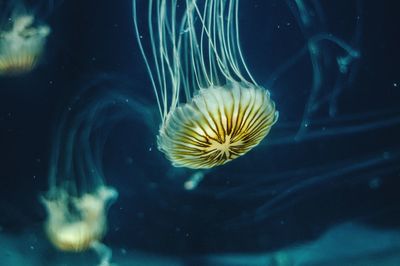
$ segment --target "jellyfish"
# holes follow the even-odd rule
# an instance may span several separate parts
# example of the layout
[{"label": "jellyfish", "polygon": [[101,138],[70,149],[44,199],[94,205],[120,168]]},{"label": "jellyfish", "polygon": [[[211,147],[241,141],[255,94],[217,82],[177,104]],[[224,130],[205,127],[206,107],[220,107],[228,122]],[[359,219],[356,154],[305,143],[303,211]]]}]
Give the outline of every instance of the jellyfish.
[{"label": "jellyfish", "polygon": [[110,265],[111,255],[111,250],[101,242],[107,231],[107,213],[109,208],[118,196],[117,189],[107,184],[104,176],[102,156],[104,147],[108,134],[112,127],[114,116],[109,114],[112,107],[117,105],[115,97],[109,97],[93,94],[92,90],[84,89],[68,107],[62,117],[55,131],[50,161],[49,178],[49,190],[41,197],[41,201],[45,208],[48,216],[45,225],[45,231],[49,240],[57,249],[67,252],[82,252],[93,248],[99,255],[101,260],[100,265]]},{"label": "jellyfish", "polygon": [[[133,0],[133,14],[135,31],[139,45],[151,81],[161,118],[157,140],[158,148],[175,167],[185,167],[195,169],[207,169],[222,165],[243,155],[259,144],[268,134],[278,117],[278,113],[268,91],[256,82],[245,62],[240,45],[239,30],[239,0],[206,1],[201,4],[194,0],[184,1],[185,5],[182,11],[178,1],[148,1],[147,31],[141,32],[136,0]],[[145,43],[145,38],[150,43]]]},{"label": "jellyfish", "polygon": [[121,84],[121,78],[117,79],[106,75],[96,77],[83,88],[79,92],[65,109],[55,129],[50,158],[48,180],[48,191],[39,197],[47,212],[47,219],[44,226],[45,232],[50,242],[59,250],[66,252],[83,252],[89,250],[94,250],[100,258],[99,266],[107,266],[111,264],[112,251],[101,241],[107,232],[108,224],[107,214],[109,209],[119,196],[117,189],[106,182],[103,157],[105,146],[115,126],[124,121],[133,117],[144,117],[148,124],[152,124],[152,111],[147,105],[136,100],[134,96],[121,91],[116,84]]},{"label": "jellyfish", "polygon": [[[248,34],[257,49],[255,63],[269,65],[270,71],[258,79],[259,83],[274,90],[274,99],[280,102],[280,122],[274,126],[273,135],[269,135],[268,140],[260,144],[256,156],[249,154],[241,158],[241,162],[207,172],[207,181],[201,172],[195,172],[184,185],[185,191],[172,193],[170,200],[171,204],[175,203],[179,192],[184,195],[181,219],[193,215],[191,222],[195,221],[210,213],[209,222],[201,225],[211,231],[210,235],[223,231],[225,236],[235,235],[239,228],[249,232],[248,245],[268,245],[280,236],[276,232],[287,232],[296,226],[301,226],[334,216],[340,220],[345,214],[327,209],[322,199],[332,204],[325,195],[330,195],[332,199],[339,199],[335,192],[363,188],[373,193],[388,180],[395,180],[399,173],[400,165],[398,132],[400,123],[399,94],[397,82],[391,86],[391,81],[370,85],[359,77],[361,58],[375,53],[371,48],[369,55],[363,51],[362,34],[364,12],[361,1],[352,1],[346,4],[350,12],[344,19],[338,9],[329,9],[332,4],[309,0],[289,0],[285,1],[258,1],[257,5],[266,7],[273,11],[260,9],[257,13],[262,23],[266,16],[271,24],[264,23],[260,33],[252,31]],[[214,31],[232,19],[223,12],[214,22],[212,15],[202,10],[215,10],[215,1],[175,1],[171,11],[165,9],[165,1],[151,1],[149,12],[148,32],[141,31],[140,11],[134,9],[137,37],[142,46],[154,86],[165,90],[156,90],[160,108],[166,119],[160,127],[159,144],[169,125],[179,129],[187,114],[180,110],[198,102],[196,96],[213,91],[213,87],[207,87],[208,78],[213,81],[225,76],[220,72],[229,70],[236,79],[235,71],[222,66],[230,66],[229,53],[225,54],[219,38],[225,31]],[[174,91],[180,94],[175,107],[170,111],[162,100],[173,101],[168,86],[177,75],[184,92]],[[249,14],[256,9],[255,5],[241,2]],[[259,232],[266,239],[257,238],[261,243],[251,242]],[[214,205],[224,210],[224,214],[215,214]],[[276,5],[286,11],[282,13],[274,13]],[[369,75],[375,66],[365,65]],[[187,103],[180,105],[187,94],[195,95],[186,99]],[[217,64],[224,55],[227,64]],[[200,87],[199,92],[193,93],[189,88]],[[274,52],[277,56],[268,61],[268,56]],[[198,235],[199,242],[210,240]],[[239,239],[233,237],[226,242],[233,243]],[[180,132],[166,137],[181,137]],[[195,131],[197,123],[188,128]],[[267,232],[275,236],[271,241]],[[265,50],[265,43],[272,44]],[[308,212],[301,209],[310,206]],[[178,26],[172,24],[177,21],[181,22]],[[205,104],[215,101],[203,100]],[[170,21],[164,28],[165,20]],[[227,103],[231,97],[225,97]]]},{"label": "jellyfish", "polygon": [[41,21],[39,19],[35,13],[35,11],[22,3],[18,1],[11,1],[8,5],[0,3],[0,7],[3,8],[0,20],[0,75],[11,76],[20,75],[32,71],[38,64],[42,57],[47,38],[51,31],[50,27]]},{"label": "jellyfish", "polygon": [[79,252],[84,251],[90,248],[96,248],[106,232],[106,211],[109,204],[118,197],[115,189],[104,186],[97,189],[96,191],[78,196],[70,195],[66,189],[61,189],[50,192],[48,196],[41,199],[49,215],[46,225],[46,233],[52,244],[59,249],[63,251],[70,251]]}]

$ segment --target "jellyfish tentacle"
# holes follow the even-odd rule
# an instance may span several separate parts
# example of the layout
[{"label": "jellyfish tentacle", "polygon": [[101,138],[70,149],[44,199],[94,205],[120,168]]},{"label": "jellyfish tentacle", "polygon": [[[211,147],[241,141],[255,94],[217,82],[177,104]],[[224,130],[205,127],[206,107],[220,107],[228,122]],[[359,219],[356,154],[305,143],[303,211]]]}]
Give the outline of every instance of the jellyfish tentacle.
[{"label": "jellyfish tentacle", "polygon": [[91,248],[96,252],[100,259],[98,266],[116,266],[116,264],[111,264],[112,252],[112,250],[104,244],[98,241],[93,241],[95,242],[91,243]]},{"label": "jellyfish tentacle", "polygon": [[[161,122],[157,139],[158,147],[174,165],[195,168],[208,168],[223,164],[242,155],[257,145],[269,132],[271,126],[276,122],[278,114],[267,90],[257,85],[246,64],[239,44],[238,6],[240,1],[234,0],[207,0],[201,3],[194,0],[185,0],[185,8],[178,16],[176,2],[161,1],[149,1],[147,22],[150,39],[150,52],[146,53],[140,36],[136,9],[137,1],[133,0],[135,29],[140,49],[144,58],[147,70],[151,72],[150,77],[154,88],[163,98],[158,103],[161,110]],[[150,62],[146,55],[151,54],[154,62]],[[154,76],[159,82],[159,88],[154,81]],[[185,96],[186,102],[180,100],[180,96]],[[227,102],[223,100],[224,96],[231,101]],[[232,97],[227,91],[233,91]],[[228,113],[231,109],[235,113]]]},{"label": "jellyfish tentacle", "polygon": [[[164,117],[165,111],[162,107],[161,101],[159,96],[159,92],[158,92],[155,79],[148,60],[141,40],[141,36],[138,27],[137,15],[136,4],[136,0],[133,0],[133,15],[135,31],[137,40],[138,40],[139,48],[144,60],[148,74],[149,74],[150,79],[156,99],[158,107],[161,117]],[[156,68],[156,72],[158,77],[158,81],[162,80],[160,78],[158,66],[158,62],[156,61],[155,60]],[[150,35],[151,40],[150,42],[153,46],[154,42],[152,39],[152,35]],[[149,20],[151,17],[151,10],[149,7]],[[149,5],[150,5],[154,2],[151,0],[149,0]],[[150,30],[150,34],[154,31]],[[153,53],[156,49],[152,49]],[[154,54],[154,58],[158,58],[155,56]],[[150,28],[150,24],[149,22],[149,26]]]}]

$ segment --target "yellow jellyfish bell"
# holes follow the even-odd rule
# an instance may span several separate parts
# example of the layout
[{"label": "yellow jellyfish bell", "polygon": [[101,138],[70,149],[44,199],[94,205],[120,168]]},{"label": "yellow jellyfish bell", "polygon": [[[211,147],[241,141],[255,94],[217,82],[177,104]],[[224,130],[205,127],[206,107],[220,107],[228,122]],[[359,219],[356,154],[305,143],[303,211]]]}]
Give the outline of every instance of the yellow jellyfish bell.
[{"label": "yellow jellyfish bell", "polygon": [[228,87],[215,87],[201,90],[190,102],[179,107],[169,115],[158,136],[158,146],[175,166],[182,166],[192,168],[209,168],[226,163],[244,154],[259,143],[267,135],[276,119],[274,103],[270,99],[269,93],[265,90],[248,84],[233,83]]},{"label": "yellow jellyfish bell", "polygon": [[31,71],[36,67],[42,55],[46,40],[46,39],[50,32],[50,28],[45,25],[34,25],[35,19],[33,15],[23,14],[14,14],[10,20],[12,24],[11,29],[4,29],[5,25],[0,25],[0,75],[20,75]]},{"label": "yellow jellyfish bell", "polygon": [[87,193],[79,197],[71,197],[67,191],[61,189],[48,198],[42,197],[42,204],[45,206],[49,216],[45,225],[45,230],[49,239],[54,246],[63,251],[78,252],[84,251],[92,247],[93,243],[100,242],[106,232],[107,225],[106,210],[111,201],[115,200],[118,194],[113,188],[102,187],[93,193]]},{"label": "yellow jellyfish bell", "polygon": [[[162,121],[157,139],[158,147],[176,167],[186,167],[196,169],[205,169],[224,164],[246,153],[261,142],[269,132],[273,124],[277,121],[278,113],[268,91],[257,84],[248,69],[240,48],[238,19],[239,0],[212,0],[206,1],[186,0],[183,11],[177,0],[166,1],[162,0],[149,0],[147,17],[148,25],[146,31],[140,32],[136,0],[133,0],[133,12],[136,35],[151,81],[158,105]],[[150,52],[143,43],[146,38],[149,42]]]},{"label": "yellow jellyfish bell", "polygon": [[115,111],[115,102],[119,100],[121,96],[101,93],[105,84],[104,80],[90,83],[90,87],[83,89],[59,119],[52,142],[52,150],[50,154],[48,181],[48,191],[39,197],[47,213],[47,218],[44,224],[44,228],[48,239],[57,249],[67,252],[82,252],[89,249],[93,250],[99,255],[100,265],[110,265],[112,254],[111,250],[102,242],[108,228],[107,215],[111,205],[118,199],[118,190],[107,184],[103,168],[103,150],[110,132],[119,116],[107,116],[110,110]]}]

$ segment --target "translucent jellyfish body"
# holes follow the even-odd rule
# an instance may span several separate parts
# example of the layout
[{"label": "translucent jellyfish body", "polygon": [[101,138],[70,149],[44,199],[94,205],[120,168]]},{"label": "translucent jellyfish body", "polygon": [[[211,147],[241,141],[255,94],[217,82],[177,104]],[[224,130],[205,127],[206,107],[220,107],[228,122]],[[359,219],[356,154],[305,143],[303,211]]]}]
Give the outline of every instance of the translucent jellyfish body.
[{"label": "translucent jellyfish body", "polygon": [[29,72],[35,68],[40,60],[44,49],[47,37],[50,32],[50,28],[45,25],[37,25],[35,22],[35,18],[33,15],[25,14],[17,14],[12,17],[8,23],[9,25],[0,25],[0,75],[20,75]]},{"label": "translucent jellyfish body", "polygon": [[117,198],[118,194],[115,189],[108,187],[102,187],[92,193],[88,193],[78,197],[70,196],[67,191],[63,190],[52,191],[47,197],[43,197],[42,201],[48,213],[48,218],[45,227],[46,232],[48,237],[54,246],[61,250],[66,251],[80,252],[88,249],[100,241],[106,232],[107,228],[107,218],[106,218],[108,206]]},{"label": "translucent jellyfish body", "polygon": [[198,94],[188,103],[179,107],[167,118],[165,126],[161,129],[158,139],[160,148],[175,166],[184,166],[192,168],[209,168],[226,163],[246,153],[253,147],[259,144],[268,133],[271,127],[276,122],[275,108],[274,103],[270,100],[269,93],[263,89],[252,86],[247,88],[241,84],[234,83],[227,87],[216,87],[200,90]]},{"label": "translucent jellyfish body", "polygon": [[210,168],[224,164],[244,154],[261,142],[278,118],[274,102],[270,99],[269,92],[256,83],[246,65],[240,48],[238,18],[239,9],[237,0],[207,1],[201,4],[193,0],[187,1],[183,11],[178,8],[177,1],[148,1],[148,25],[146,33],[151,47],[150,51],[146,51],[147,44],[143,45],[144,34],[139,29],[136,1],[134,0],[134,20],[137,37],[151,80],[162,120],[157,138],[158,147],[175,166],[193,168]]},{"label": "translucent jellyfish body", "polygon": [[102,241],[107,231],[107,214],[110,206],[118,197],[118,191],[107,183],[103,169],[103,150],[110,131],[116,123],[116,119],[124,116],[119,113],[115,115],[118,99],[109,94],[109,86],[106,95],[100,93],[102,87],[97,82],[93,82],[78,95],[75,101],[71,103],[59,121],[52,144],[48,181],[49,185],[48,191],[40,199],[47,212],[47,219],[45,223],[45,230],[49,240],[58,250],[70,252],[81,252],[91,249],[98,253],[100,260],[100,265],[110,265],[111,251]]}]

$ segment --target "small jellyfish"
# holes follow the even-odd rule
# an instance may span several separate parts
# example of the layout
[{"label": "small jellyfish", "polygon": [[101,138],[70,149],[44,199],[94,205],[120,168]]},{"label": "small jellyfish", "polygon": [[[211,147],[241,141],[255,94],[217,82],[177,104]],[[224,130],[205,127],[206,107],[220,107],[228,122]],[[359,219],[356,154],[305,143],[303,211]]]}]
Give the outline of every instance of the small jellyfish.
[{"label": "small jellyfish", "polygon": [[0,75],[6,75],[10,76],[19,75],[32,71],[37,65],[40,62],[46,42],[46,40],[51,31],[49,26],[39,23],[35,15],[19,5],[15,5],[10,13],[5,12],[2,16],[6,16],[8,19],[4,22],[0,23]]},{"label": "small jellyfish", "polygon": [[45,197],[42,197],[42,201],[49,215],[45,227],[47,235],[53,245],[63,251],[81,252],[93,247],[94,244],[100,242],[106,232],[107,224],[106,212],[109,205],[116,199],[118,194],[115,189],[108,187],[100,187],[94,192],[75,197],[68,194],[68,191],[62,188],[52,191]]},{"label": "small jellyfish", "polygon": [[[176,167],[186,167],[194,169],[206,169],[225,164],[243,155],[259,144],[268,134],[273,124],[277,121],[278,113],[268,91],[256,82],[249,71],[240,49],[238,20],[239,12],[239,3],[235,0],[209,1],[201,2],[188,0],[182,11],[176,1],[148,1],[148,28],[144,35],[139,30],[138,14],[135,0],[133,0],[133,12],[136,35],[153,87],[162,120],[157,138],[158,147]],[[149,39],[150,51],[146,51],[145,37]]]},{"label": "small jellyfish", "polygon": [[90,89],[83,91],[66,110],[55,132],[50,160],[49,179],[49,190],[40,198],[47,212],[47,220],[45,224],[45,231],[50,242],[59,250],[69,252],[81,252],[91,249],[98,253],[101,260],[100,265],[110,265],[111,255],[111,250],[101,242],[107,231],[107,213],[111,205],[118,197],[117,189],[107,185],[103,171],[103,149],[114,121],[115,116],[109,114],[110,109],[114,111],[117,105],[115,97],[92,95]]}]

